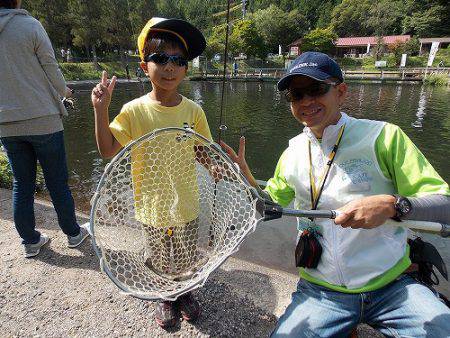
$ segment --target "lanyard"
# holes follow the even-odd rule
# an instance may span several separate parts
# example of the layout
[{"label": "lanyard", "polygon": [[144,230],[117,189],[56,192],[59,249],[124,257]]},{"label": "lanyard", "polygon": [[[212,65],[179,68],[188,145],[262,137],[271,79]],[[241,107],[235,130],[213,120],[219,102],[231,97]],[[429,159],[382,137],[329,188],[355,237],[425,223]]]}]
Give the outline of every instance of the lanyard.
[{"label": "lanyard", "polygon": [[310,180],[310,186],[311,206],[312,210],[316,210],[321,195],[332,164],[336,155],[340,142],[342,138],[345,127],[343,124],[340,129],[336,142],[331,152],[328,157],[328,161],[319,182],[320,189],[317,190],[313,173],[312,157],[311,150],[311,141],[309,141],[309,156],[310,168],[309,172]]}]

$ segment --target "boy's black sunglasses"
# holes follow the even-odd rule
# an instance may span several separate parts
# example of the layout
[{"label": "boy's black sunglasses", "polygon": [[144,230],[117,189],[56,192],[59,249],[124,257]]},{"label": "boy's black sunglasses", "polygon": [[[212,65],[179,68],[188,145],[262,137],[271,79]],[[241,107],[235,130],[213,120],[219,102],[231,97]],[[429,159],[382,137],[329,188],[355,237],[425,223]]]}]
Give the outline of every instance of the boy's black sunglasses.
[{"label": "boy's black sunglasses", "polygon": [[298,101],[304,98],[306,95],[310,97],[316,97],[324,95],[329,91],[331,87],[340,84],[337,82],[322,82],[316,81],[309,86],[302,88],[289,88],[285,94],[285,97],[288,102]]},{"label": "boy's black sunglasses", "polygon": [[183,66],[187,66],[188,64],[188,60],[182,56],[180,55],[170,55],[163,53],[152,53],[152,54],[145,56],[144,61],[147,62],[153,62],[160,65],[164,65],[168,63],[170,61],[174,63],[176,65],[181,67]]}]

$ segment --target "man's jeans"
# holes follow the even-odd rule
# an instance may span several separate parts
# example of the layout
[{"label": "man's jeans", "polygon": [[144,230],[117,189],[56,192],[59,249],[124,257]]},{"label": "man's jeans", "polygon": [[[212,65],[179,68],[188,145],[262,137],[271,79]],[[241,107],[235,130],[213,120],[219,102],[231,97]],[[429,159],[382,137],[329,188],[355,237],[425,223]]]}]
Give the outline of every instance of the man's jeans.
[{"label": "man's jeans", "polygon": [[450,337],[450,311],[448,307],[438,300],[432,291],[409,276],[403,275],[398,279],[380,290],[359,294],[346,294],[330,290],[303,280],[299,281],[297,291],[292,294],[292,301],[280,319],[271,337],[348,337],[351,331],[360,323],[367,323],[387,336],[394,337]]},{"label": "man's jeans", "polygon": [[40,233],[35,230],[34,197],[36,182],[36,172],[38,159],[43,170],[45,181],[58,217],[59,225],[66,235],[75,236],[79,234],[80,228],[76,221],[74,205],[74,201],[68,186],[68,175],[64,142],[63,131],[45,135],[2,137],[1,141],[7,153],[14,177],[13,188],[13,200],[14,222],[23,244],[36,244],[40,238]]}]

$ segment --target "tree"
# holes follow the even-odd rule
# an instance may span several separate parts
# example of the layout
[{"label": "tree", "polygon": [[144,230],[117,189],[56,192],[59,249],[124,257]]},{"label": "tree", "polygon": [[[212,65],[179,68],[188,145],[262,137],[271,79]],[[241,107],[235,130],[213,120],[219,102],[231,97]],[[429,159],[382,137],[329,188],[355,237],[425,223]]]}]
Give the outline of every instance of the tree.
[{"label": "tree", "polygon": [[145,25],[150,18],[157,15],[157,8],[156,4],[154,0],[134,0],[132,6],[130,2],[126,4],[129,5],[129,15],[131,27],[133,34],[132,38],[134,48],[136,48],[137,44],[136,42],[141,30]]},{"label": "tree", "polygon": [[267,56],[267,49],[257,29],[256,28],[255,23],[251,20],[241,20],[236,22],[235,22],[231,36],[231,40],[236,42],[236,49],[240,52],[244,53],[249,56],[256,56],[263,59]]},{"label": "tree", "polygon": [[296,10],[287,13],[283,11],[275,5],[270,5],[267,9],[260,10],[254,13],[252,17],[255,23],[257,30],[260,34],[268,50],[273,52],[278,51],[278,44],[287,45],[299,38],[306,32],[306,18]]},{"label": "tree", "polygon": [[331,53],[335,47],[334,43],[338,37],[330,28],[322,29],[318,28],[313,30],[307,34],[303,37],[302,46],[302,51],[319,51],[325,53]]},{"label": "tree", "polygon": [[332,13],[331,24],[333,30],[339,37],[356,36],[365,36],[374,34],[372,29],[363,24],[369,19],[369,11],[371,7],[371,0],[343,0],[340,4],[335,7]]},{"label": "tree", "polygon": [[402,13],[404,9],[401,1],[384,0],[374,1],[369,10],[369,16],[366,22],[365,21],[365,26],[371,31],[373,31],[375,35],[380,36],[391,35],[401,33],[401,25]]},{"label": "tree", "polygon": [[69,15],[72,26],[71,32],[74,37],[73,41],[74,45],[85,48],[88,56],[90,56],[92,49],[92,59],[94,67],[98,68],[97,59],[97,54],[96,49],[100,42],[108,36],[107,27],[108,22],[104,21],[107,16],[106,12],[106,8],[108,5],[107,0],[99,0],[95,1],[83,0],[69,0],[68,3]]},{"label": "tree", "polygon": [[71,28],[70,21],[67,15],[68,6],[66,1],[56,0],[24,0],[22,4],[22,8],[26,9],[36,18],[41,22],[47,32],[54,47],[67,46],[71,44],[71,37],[70,32]]},{"label": "tree", "polygon": [[448,1],[441,4],[439,1],[413,1],[409,0],[406,4],[406,14],[403,19],[403,32],[418,35],[419,37],[444,36],[450,34],[450,28],[448,24],[450,17],[449,10],[450,12],[450,5]]},{"label": "tree", "polygon": [[111,46],[117,48],[122,62],[125,63],[123,50],[131,48],[134,45],[132,41],[133,34],[133,30],[130,19],[130,13],[127,0],[109,0],[104,12],[104,21],[109,23],[106,28],[107,34],[103,40],[105,42]]}]

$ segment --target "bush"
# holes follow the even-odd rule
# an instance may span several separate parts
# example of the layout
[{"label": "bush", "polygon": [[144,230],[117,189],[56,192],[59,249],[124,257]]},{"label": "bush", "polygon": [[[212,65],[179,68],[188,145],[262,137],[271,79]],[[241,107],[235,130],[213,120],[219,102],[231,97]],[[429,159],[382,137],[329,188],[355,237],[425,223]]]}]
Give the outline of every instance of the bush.
[{"label": "bush", "polygon": [[[12,189],[13,181],[13,175],[7,158],[4,154],[0,152],[0,188]],[[45,186],[44,176],[43,175],[42,169],[39,164],[37,168],[36,189],[38,191],[42,191]]]},{"label": "bush", "polygon": [[423,80],[424,84],[434,86],[444,86],[448,85],[449,81],[448,76],[447,74],[437,73],[430,73],[432,74],[427,74]]},{"label": "bush", "polygon": [[358,59],[347,57],[343,57],[345,58],[340,58],[336,60],[339,65],[344,68],[360,68],[363,64],[363,59]]},{"label": "bush", "polygon": [[1,153],[0,154],[0,187],[2,188],[11,189],[12,187],[13,176],[7,159],[6,156]]},{"label": "bush", "polygon": [[[106,70],[109,76],[115,75],[120,78],[126,78],[126,71],[124,65],[120,62],[109,62],[105,63],[101,62],[99,64],[99,70],[95,70],[95,69],[91,61],[86,63],[62,63],[60,66],[66,80],[91,80],[100,79],[102,70]],[[129,68],[130,76],[134,78],[136,69],[140,64],[136,62],[129,62]]]},{"label": "bush", "polygon": [[408,55],[406,62],[406,65],[410,67],[426,67],[427,57],[419,56],[413,56],[409,57]]}]

